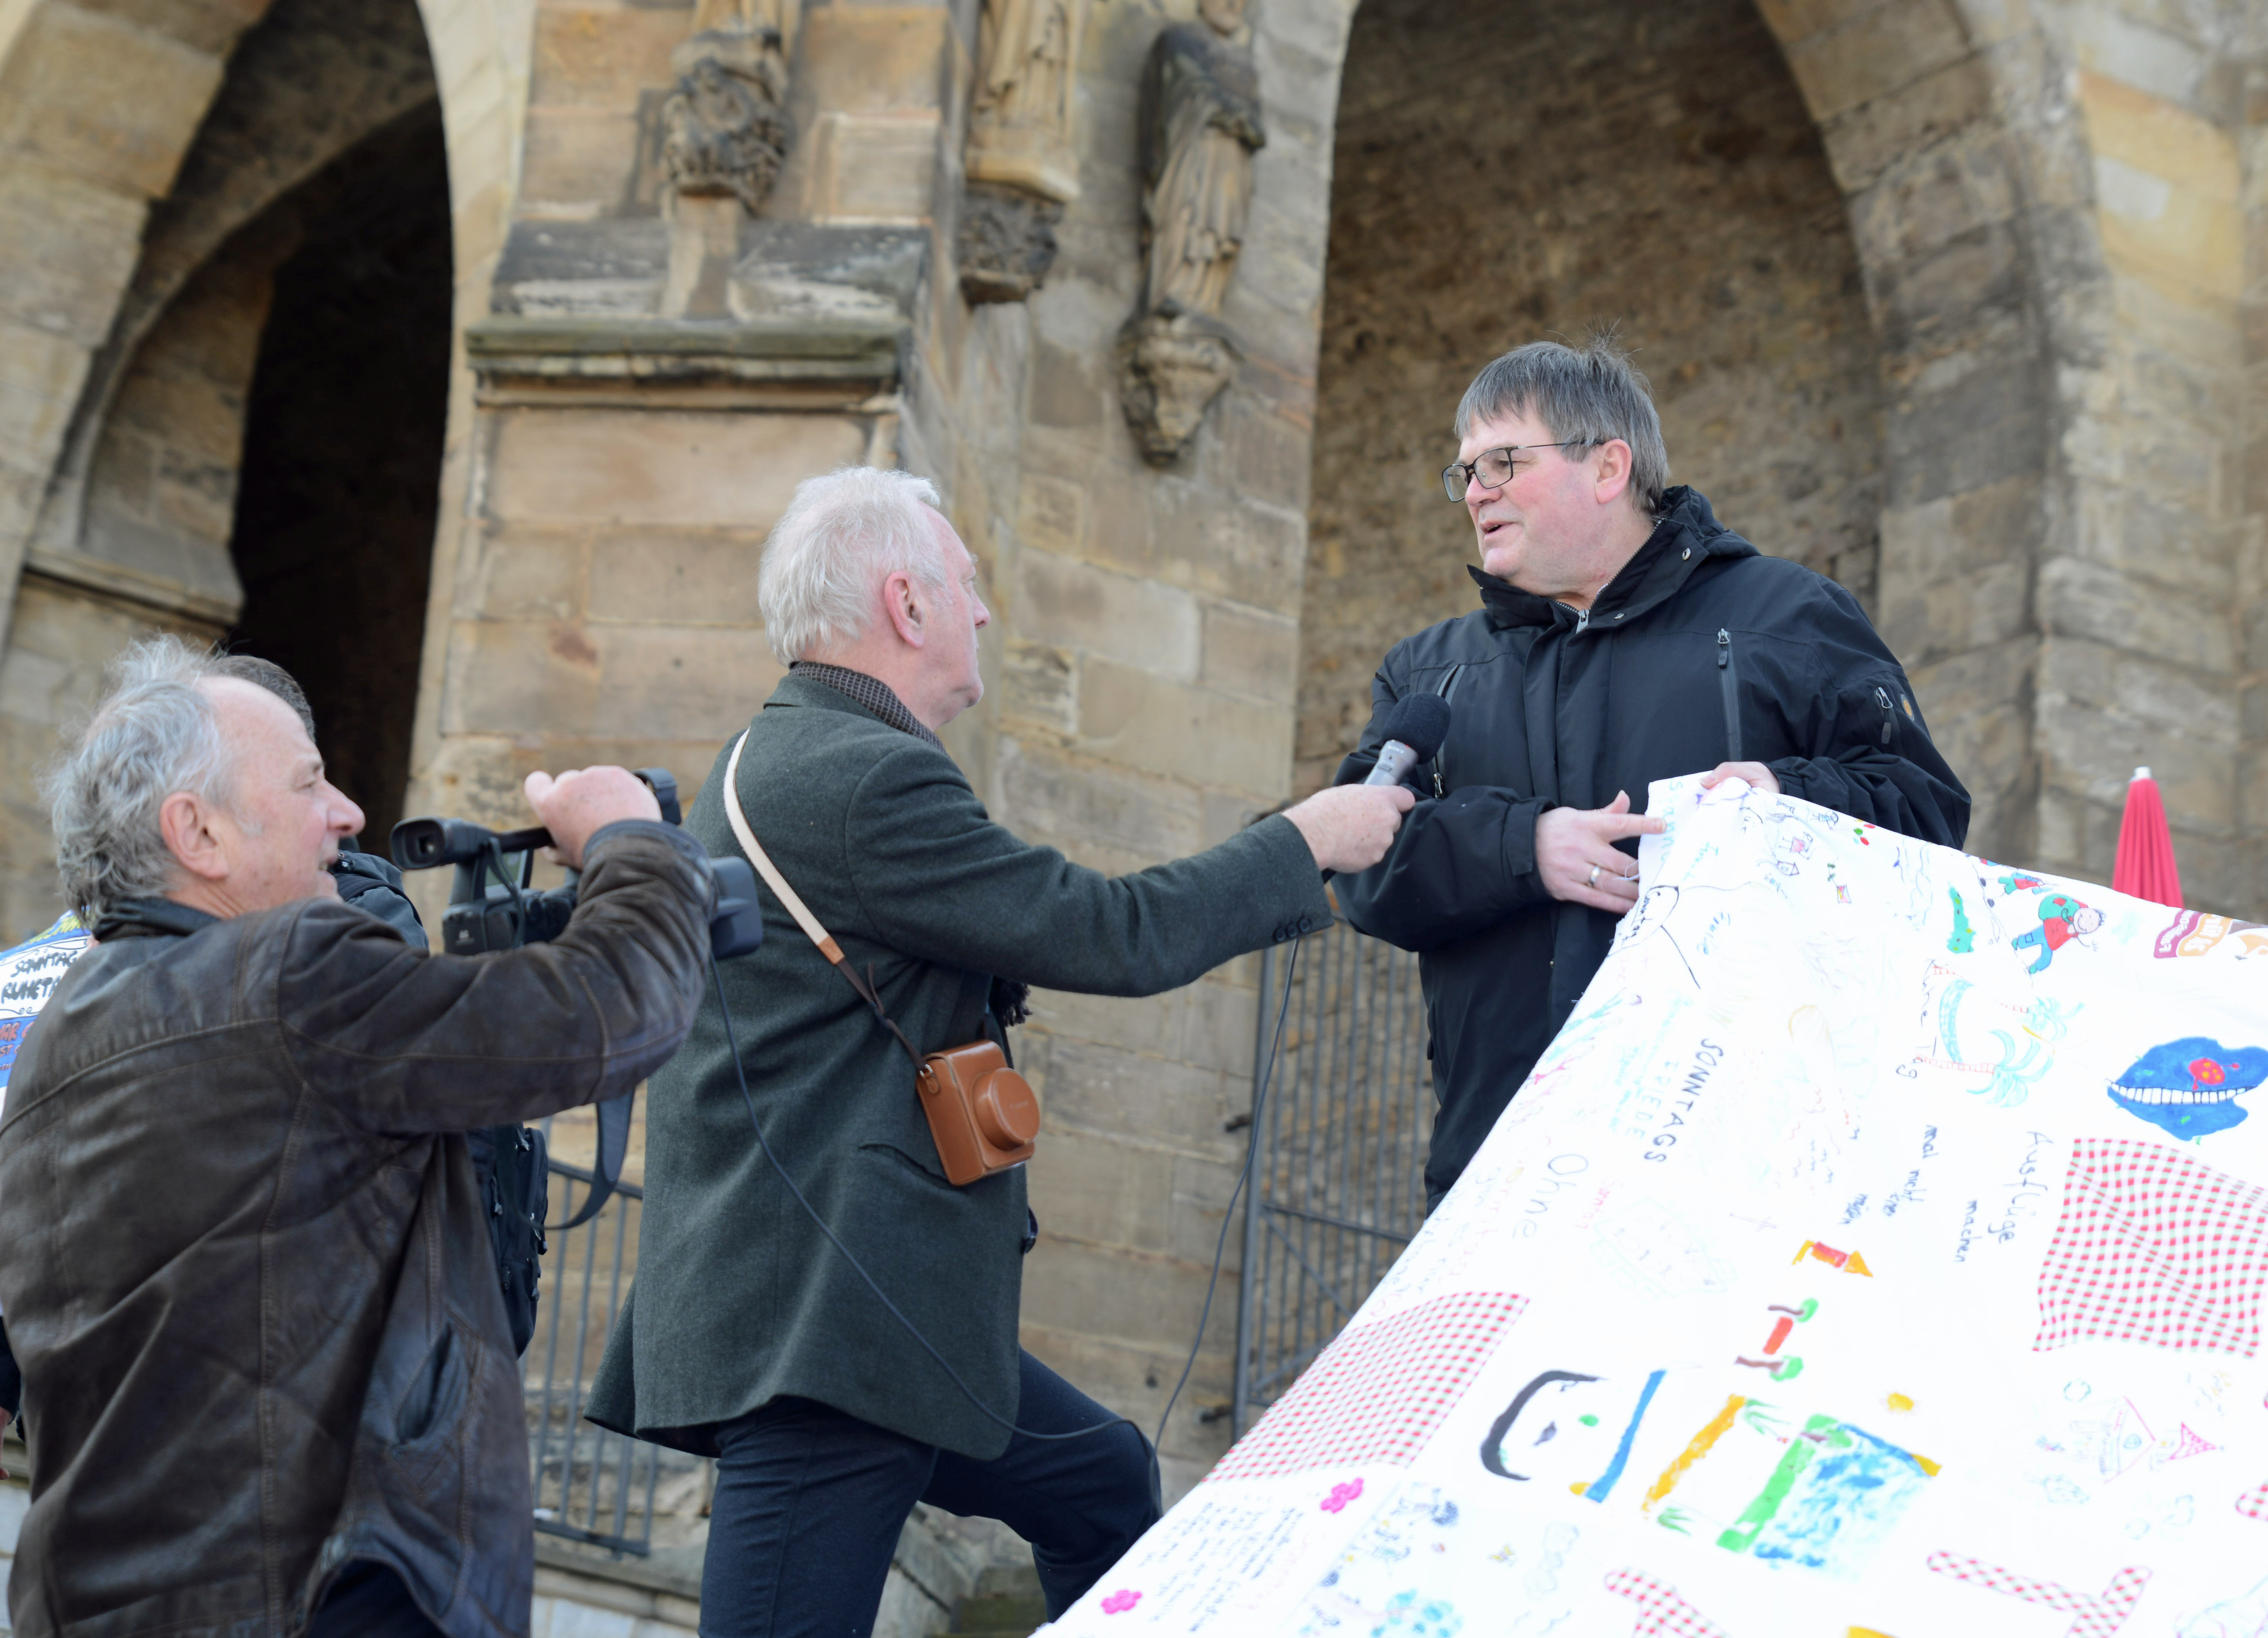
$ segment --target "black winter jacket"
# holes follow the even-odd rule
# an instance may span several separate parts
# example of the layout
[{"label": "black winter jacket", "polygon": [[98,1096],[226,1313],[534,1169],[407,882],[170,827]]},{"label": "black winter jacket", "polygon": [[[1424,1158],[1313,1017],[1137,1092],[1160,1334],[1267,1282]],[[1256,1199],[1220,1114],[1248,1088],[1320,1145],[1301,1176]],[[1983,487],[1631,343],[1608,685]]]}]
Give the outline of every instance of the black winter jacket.
[{"label": "black winter jacket", "polygon": [[1413,691],[1442,693],[1453,709],[1447,740],[1433,762],[1411,774],[1422,797],[1380,865],[1339,882],[1341,904],[1358,929],[1420,954],[1439,1110],[1425,1176],[1430,1205],[1453,1184],[1604,961],[1618,918],[1549,897],[1535,865],[1535,820],[1552,807],[1602,808],[1624,790],[1642,811],[1651,782],[1742,759],[1767,764],[1786,793],[1932,843],[1959,845],[1966,837],[1970,798],[1930,740],[1909,682],[1854,599],[1837,584],[1793,563],[1767,557],[1718,522],[1700,493],[1671,488],[1655,531],[1585,614],[1473,570],[1484,607],[1410,637],[1388,653],[1373,682],[1374,715],[1337,782],[1359,781],[1371,770],[1393,705]]}]

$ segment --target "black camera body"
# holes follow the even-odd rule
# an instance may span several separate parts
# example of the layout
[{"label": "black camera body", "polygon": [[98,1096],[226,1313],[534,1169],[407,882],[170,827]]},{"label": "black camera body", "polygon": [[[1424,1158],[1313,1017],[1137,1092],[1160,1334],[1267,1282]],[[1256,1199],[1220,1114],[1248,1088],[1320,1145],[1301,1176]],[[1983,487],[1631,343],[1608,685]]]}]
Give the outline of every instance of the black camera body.
[{"label": "black camera body", "polygon": [[[454,865],[456,873],[450,902],[443,913],[440,948],[447,955],[469,956],[550,941],[563,931],[577,903],[576,872],[566,885],[538,893],[530,888],[534,852],[553,843],[549,831],[539,826],[498,833],[467,821],[426,817],[401,821],[391,833],[393,861],[404,871]],[[762,945],[762,926],[754,869],[745,859],[711,859],[707,865],[717,881],[720,896],[711,923],[711,950],[718,960],[747,954]],[[634,771],[653,791],[666,823],[682,825],[676,780],[665,768]],[[517,882],[504,861],[509,854],[520,855]]]}]

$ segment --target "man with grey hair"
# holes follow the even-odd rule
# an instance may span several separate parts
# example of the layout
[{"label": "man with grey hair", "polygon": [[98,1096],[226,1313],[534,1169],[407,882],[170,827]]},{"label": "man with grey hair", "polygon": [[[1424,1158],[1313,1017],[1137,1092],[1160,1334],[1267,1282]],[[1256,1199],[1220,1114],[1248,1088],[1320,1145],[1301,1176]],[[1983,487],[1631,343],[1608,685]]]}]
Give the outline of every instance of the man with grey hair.
[{"label": "man with grey hair", "polygon": [[[931,1135],[909,1057],[989,1038],[1005,1051],[1030,985],[1124,996],[1183,985],[1233,956],[1328,925],[1321,874],[1376,862],[1412,796],[1387,787],[1327,791],[1196,856],[1110,879],[994,825],[936,732],[983,696],[977,633],[989,621],[972,560],[925,481],[904,473],[851,468],[805,483],[767,545],[759,586],[768,634],[790,671],[743,736],[724,749],[687,823],[719,857],[740,850],[727,794],[756,842],[844,956],[848,983],[771,894],[764,947],[723,974],[729,1018],[706,1000],[687,1049],[652,1083],[639,1278],[594,1384],[589,1414],[604,1425],[719,1460],[703,1586],[703,1638],[848,1638],[871,1630],[901,1529],[917,1502],[1003,1520],[1032,1543],[1050,1616],[1061,1615],[1160,1515],[1149,1441],[1019,1348],[1020,1257],[1036,1240],[1020,1165],[955,1186]],[[772,1156],[750,1129],[742,1071]]]},{"label": "man with grey hair", "polygon": [[703,977],[715,887],[698,845],[660,821],[652,793],[620,768],[528,776],[526,795],[566,861],[582,867],[578,908],[555,941],[474,959],[425,956],[385,922],[341,904],[330,865],[364,816],[326,778],[296,687],[282,672],[158,638],[128,652],[92,722],[47,782],[64,896],[98,939],[64,973],[14,1062],[0,1119],[0,1304],[22,1370],[35,1487],[8,1584],[11,1627],[27,1638],[100,1631],[353,1638],[526,1638],[533,1612],[529,1477],[519,1374],[465,1132],[623,1095],[684,1038]]},{"label": "man with grey hair", "polygon": [[1596,973],[1638,888],[1634,839],[1663,826],[1631,810],[1653,780],[1707,769],[1706,785],[1737,777],[1933,843],[1958,845],[1966,835],[1970,798],[1930,740],[1911,685],[1853,596],[1830,579],[1758,550],[1718,521],[1703,495],[1669,483],[1668,456],[1647,384],[1609,336],[1577,347],[1536,341],[1493,360],[1471,384],[1455,414],[1459,456],[1441,475],[1448,498],[1465,505],[1478,538],[1480,608],[1409,638],[1388,653],[1373,681],[1374,717],[1337,778],[1359,781],[1371,771],[1393,705],[1411,692],[1434,692],[1452,704],[1451,729],[1437,757],[1410,776],[1422,798],[1382,863],[1342,883],[1342,903],[1357,927],[1420,954],[1438,1110],[1425,1176],[1430,1205],[1451,1187]]}]

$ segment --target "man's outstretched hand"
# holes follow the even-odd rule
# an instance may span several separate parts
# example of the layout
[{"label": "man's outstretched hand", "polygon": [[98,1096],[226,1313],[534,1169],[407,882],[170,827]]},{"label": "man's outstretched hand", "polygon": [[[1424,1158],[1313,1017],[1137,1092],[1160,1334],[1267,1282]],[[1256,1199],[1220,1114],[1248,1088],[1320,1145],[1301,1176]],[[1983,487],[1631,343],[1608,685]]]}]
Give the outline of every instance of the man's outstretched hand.
[{"label": "man's outstretched hand", "polygon": [[524,785],[526,796],[541,823],[553,837],[555,859],[571,867],[581,868],[584,849],[590,837],[608,823],[637,819],[660,821],[660,811],[653,792],[628,770],[613,766],[599,766],[553,775],[539,771],[529,774]]},{"label": "man's outstretched hand", "polygon": [[1628,911],[1638,896],[1637,862],[1612,845],[1621,839],[1662,832],[1667,827],[1661,819],[1631,814],[1628,793],[1618,793],[1614,801],[1597,810],[1553,808],[1536,820],[1535,849],[1538,870],[1551,897],[1619,915]]},{"label": "man's outstretched hand", "polygon": [[1383,859],[1406,813],[1415,805],[1416,793],[1403,786],[1350,785],[1329,787],[1284,811],[1307,841],[1320,869],[1336,874],[1366,870]]}]

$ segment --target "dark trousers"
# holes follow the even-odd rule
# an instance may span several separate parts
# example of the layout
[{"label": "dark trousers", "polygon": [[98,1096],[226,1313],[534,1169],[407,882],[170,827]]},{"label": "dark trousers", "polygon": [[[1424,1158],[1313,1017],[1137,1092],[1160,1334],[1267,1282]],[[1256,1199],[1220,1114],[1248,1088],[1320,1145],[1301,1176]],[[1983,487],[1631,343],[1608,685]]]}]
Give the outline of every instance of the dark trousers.
[{"label": "dark trousers", "polygon": [[[1000,1457],[981,1463],[875,1427],[814,1401],[784,1398],[715,1429],[719,1455],[702,1588],[702,1638],[868,1638],[900,1533],[916,1502],[1004,1522],[1032,1545],[1050,1620],[1060,1615],[1109,1569],[1163,1510],[1149,1440],[1125,1424],[1071,1441],[1047,1442],[1016,1435]],[[1017,1425],[1037,1433],[1063,1433],[1112,1421],[1112,1414],[1024,1354]]]},{"label": "dark trousers", "polygon": [[305,1638],[445,1638],[441,1629],[423,1615],[399,1575],[388,1567],[360,1561],[350,1565],[341,1574],[311,1618]]}]

